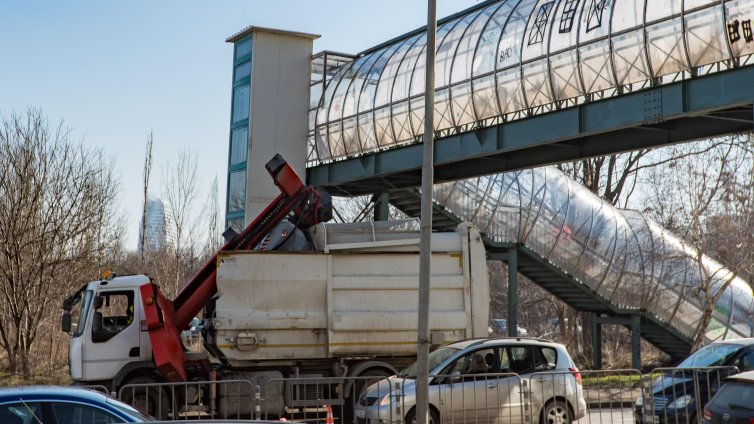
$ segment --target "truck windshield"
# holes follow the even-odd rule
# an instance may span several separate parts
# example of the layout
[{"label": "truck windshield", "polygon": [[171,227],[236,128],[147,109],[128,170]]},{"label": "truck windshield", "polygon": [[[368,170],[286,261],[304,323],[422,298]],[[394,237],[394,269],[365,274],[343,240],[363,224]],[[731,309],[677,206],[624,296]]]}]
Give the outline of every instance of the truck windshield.
[{"label": "truck windshield", "polygon": [[[450,357],[458,352],[460,350],[455,348],[443,347],[428,354],[428,368],[430,375],[437,366]],[[415,361],[414,363],[402,371],[397,375],[398,377],[415,378],[419,367]]]},{"label": "truck windshield", "polygon": [[71,333],[73,337],[77,337],[83,334],[87,315],[93,294],[92,290],[81,290],[74,296],[71,311]]}]

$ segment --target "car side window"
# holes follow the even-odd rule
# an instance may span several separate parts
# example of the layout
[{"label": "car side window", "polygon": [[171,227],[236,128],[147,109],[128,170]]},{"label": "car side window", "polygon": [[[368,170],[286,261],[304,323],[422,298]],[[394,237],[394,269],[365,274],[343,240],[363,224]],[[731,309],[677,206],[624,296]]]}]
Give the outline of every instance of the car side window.
[{"label": "car side window", "polygon": [[7,424],[36,424],[44,421],[41,405],[38,403],[26,403],[22,403],[0,406],[0,423]]},{"label": "car side window", "polygon": [[532,372],[534,368],[533,363],[533,356],[531,347],[527,346],[518,346],[510,348],[511,358],[510,368],[512,372],[519,374]]},{"label": "car side window", "polygon": [[51,409],[57,423],[76,424],[110,424],[123,423],[124,421],[105,411],[92,407],[78,404],[58,403],[51,403]]},{"label": "car side window", "polygon": [[546,347],[535,348],[536,358],[535,369],[538,371],[543,371],[552,370],[556,368],[557,364],[557,353],[555,349]]},{"label": "car side window", "polygon": [[741,372],[746,371],[754,370],[754,350],[751,350],[743,355],[740,360],[739,366]]}]

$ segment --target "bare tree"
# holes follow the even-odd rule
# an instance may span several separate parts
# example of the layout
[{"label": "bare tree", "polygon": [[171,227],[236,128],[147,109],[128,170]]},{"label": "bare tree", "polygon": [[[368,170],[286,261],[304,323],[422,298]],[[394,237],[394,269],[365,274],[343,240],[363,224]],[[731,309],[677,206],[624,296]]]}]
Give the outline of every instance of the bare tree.
[{"label": "bare tree", "polygon": [[144,266],[145,248],[147,233],[147,216],[148,194],[148,190],[152,164],[152,157],[153,135],[151,130],[147,139],[143,175],[143,205],[140,238],[140,247],[141,265]]},{"label": "bare tree", "polygon": [[[678,291],[689,299],[698,301],[702,309],[702,317],[694,338],[693,349],[700,348],[706,341],[707,330],[714,316],[715,305],[731,283],[754,259],[751,229],[747,224],[752,222],[752,176],[754,172],[750,137],[746,135],[726,138],[707,142],[705,151],[701,154],[685,155],[670,166],[656,169],[649,173],[650,185],[649,205],[645,210],[650,216],[683,238],[693,249],[694,275],[698,276],[698,281],[686,281],[687,287],[679,287]],[[711,260],[705,253],[726,250],[733,259],[727,268]],[[672,256],[659,258],[670,264],[679,262]],[[681,272],[669,266],[668,272]],[[735,252],[731,252],[730,246],[736,246]]]},{"label": "bare tree", "polygon": [[207,234],[206,233],[205,251],[205,255],[213,255],[222,243],[222,235],[223,230],[221,222],[221,217],[219,197],[219,185],[217,176],[215,176],[211,184],[204,209]]},{"label": "bare tree", "polygon": [[0,347],[5,352],[3,363],[10,373],[29,377],[32,372],[31,356],[42,331],[47,331],[41,323],[54,318],[59,300],[76,285],[95,276],[110,251],[119,245],[122,232],[112,199],[118,193],[118,184],[112,173],[112,162],[104,159],[101,152],[70,141],[71,132],[61,124],[52,129],[41,111],[31,108],[24,115],[14,114],[0,119],[0,254]]}]

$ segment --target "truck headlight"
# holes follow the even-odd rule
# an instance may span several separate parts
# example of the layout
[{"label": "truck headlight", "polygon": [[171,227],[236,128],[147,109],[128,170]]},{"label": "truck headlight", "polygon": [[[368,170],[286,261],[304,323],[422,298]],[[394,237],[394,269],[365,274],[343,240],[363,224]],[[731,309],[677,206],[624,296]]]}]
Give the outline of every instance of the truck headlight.
[{"label": "truck headlight", "polygon": [[378,403],[381,407],[382,406],[393,404],[399,404],[403,397],[400,391],[392,391],[381,398]]},{"label": "truck headlight", "polygon": [[669,404],[667,408],[670,409],[679,409],[684,408],[688,405],[693,401],[693,396],[689,394],[687,394],[676,399],[671,403]]}]

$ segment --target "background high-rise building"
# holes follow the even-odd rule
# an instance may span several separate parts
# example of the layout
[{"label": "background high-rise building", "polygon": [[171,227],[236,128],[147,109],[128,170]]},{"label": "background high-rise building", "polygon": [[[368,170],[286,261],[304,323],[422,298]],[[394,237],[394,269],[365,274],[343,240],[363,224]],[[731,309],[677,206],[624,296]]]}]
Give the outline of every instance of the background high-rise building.
[{"label": "background high-rise building", "polygon": [[139,227],[139,239],[137,242],[137,251],[141,252],[141,241],[144,233],[144,247],[145,251],[156,251],[167,248],[174,239],[174,232],[172,222],[172,216],[169,204],[158,198],[150,197],[147,199],[146,216],[146,228],[144,228],[142,220],[138,223]]}]

